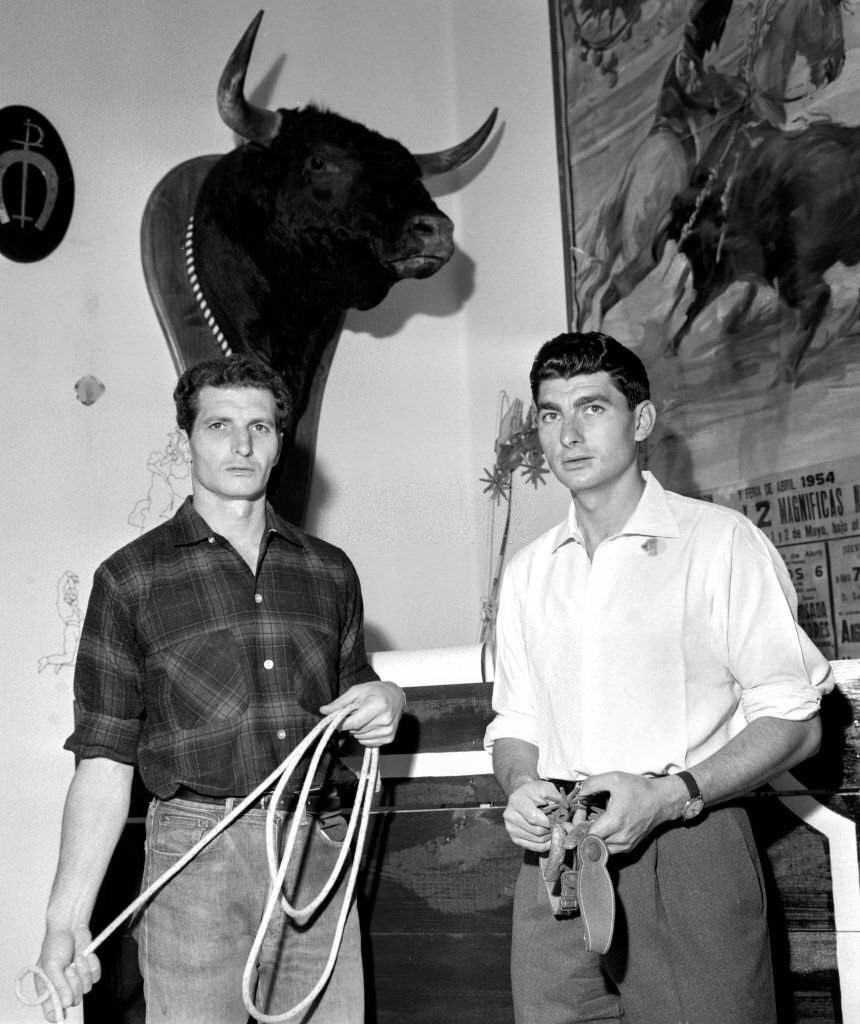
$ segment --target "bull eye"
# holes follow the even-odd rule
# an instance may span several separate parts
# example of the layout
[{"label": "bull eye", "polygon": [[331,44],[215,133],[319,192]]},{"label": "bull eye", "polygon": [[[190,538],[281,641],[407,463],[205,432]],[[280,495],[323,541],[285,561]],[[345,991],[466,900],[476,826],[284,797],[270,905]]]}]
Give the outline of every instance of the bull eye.
[{"label": "bull eye", "polygon": [[323,157],[318,155],[311,155],[307,160],[305,166],[307,171],[314,173],[318,173],[336,170],[331,163]]}]

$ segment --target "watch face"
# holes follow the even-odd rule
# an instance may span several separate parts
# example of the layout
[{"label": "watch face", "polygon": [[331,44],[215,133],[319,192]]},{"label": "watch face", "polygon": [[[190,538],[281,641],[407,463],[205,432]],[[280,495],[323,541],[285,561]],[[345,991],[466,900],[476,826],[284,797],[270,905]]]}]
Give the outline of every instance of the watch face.
[{"label": "watch face", "polygon": [[702,797],[698,797],[688,801],[684,806],[682,814],[684,820],[691,820],[698,816],[702,811],[704,807],[704,801]]}]

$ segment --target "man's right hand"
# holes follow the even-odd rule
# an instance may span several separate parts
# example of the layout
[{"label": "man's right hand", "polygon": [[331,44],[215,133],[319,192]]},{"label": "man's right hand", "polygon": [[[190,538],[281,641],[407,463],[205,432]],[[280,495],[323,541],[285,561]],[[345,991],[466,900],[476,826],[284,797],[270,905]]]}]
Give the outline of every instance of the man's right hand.
[{"label": "man's right hand", "polygon": [[543,808],[560,800],[562,796],[552,782],[545,780],[532,780],[522,784],[511,792],[503,817],[506,829],[512,841],[522,848],[540,853],[546,853],[550,847],[551,823]]},{"label": "man's right hand", "polygon": [[[84,956],[83,951],[93,939],[88,928],[80,927],[74,930],[68,929],[50,930],[45,936],[38,964],[56,990],[60,1002],[64,1009],[80,1004],[84,996],[101,977],[101,964],[94,952]],[[49,998],[42,1005],[43,1013],[47,1021],[56,1022],[52,1002]],[[35,980],[36,991],[40,994],[46,990],[38,976]]]}]

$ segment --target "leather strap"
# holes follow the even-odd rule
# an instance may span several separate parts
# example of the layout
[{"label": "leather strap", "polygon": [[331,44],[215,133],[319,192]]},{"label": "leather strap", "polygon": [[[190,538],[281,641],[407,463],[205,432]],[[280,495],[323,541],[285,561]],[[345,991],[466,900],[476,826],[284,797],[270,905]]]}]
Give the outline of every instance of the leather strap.
[{"label": "leather strap", "polygon": [[[588,825],[572,826],[557,822],[552,828],[550,853],[542,859],[542,874],[553,915],[560,917],[569,917],[579,913],[583,916],[585,944],[588,951],[604,954],[610,948],[615,922],[615,894],[607,866],[609,851],[602,839],[587,832]],[[567,866],[571,858],[573,867]]]},{"label": "leather strap", "polygon": [[584,925],[586,950],[605,955],[611,944],[615,919],[615,894],[607,867],[609,853],[604,840],[588,833],[580,842],[578,848],[578,862],[577,897]]},{"label": "leather strap", "polygon": [[550,849],[542,859],[542,874],[553,915],[561,918],[581,914],[583,918],[586,950],[603,954],[607,952],[611,944],[615,919],[615,893],[607,867],[609,852],[604,840],[589,833],[590,821],[601,812],[591,801],[579,798],[579,784],[553,780],[561,794],[558,801],[545,805],[551,822]]},{"label": "leather strap", "polygon": [[[172,799],[179,799],[218,806],[228,812],[247,798],[238,796],[222,797],[203,794],[185,786],[179,786]],[[319,788],[310,790],[305,806],[306,812],[311,815],[320,814],[340,809],[341,805],[336,792]],[[285,792],[278,798],[277,809],[288,814],[294,813],[299,808],[300,796],[299,792]],[[274,798],[274,790],[261,795],[253,804],[259,810],[268,810]]]}]

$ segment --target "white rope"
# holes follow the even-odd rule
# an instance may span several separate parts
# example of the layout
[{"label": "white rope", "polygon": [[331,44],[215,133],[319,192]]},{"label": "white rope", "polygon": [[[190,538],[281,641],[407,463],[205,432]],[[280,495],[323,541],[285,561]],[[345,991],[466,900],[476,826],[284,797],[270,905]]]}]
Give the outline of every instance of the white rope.
[{"label": "white rope", "polygon": [[[354,857],[330,954],[319,980],[314,988],[304,1000],[284,1014],[273,1016],[260,1013],[250,999],[250,975],[272,913],[282,888],[303,816],[300,812],[293,814],[280,866],[276,864],[277,803],[304,753],[320,735],[299,796],[298,808],[304,807],[308,798],[316,769],[331,736],[341,723],[356,708],[348,707],[321,720],[270,775],[143,892],[86,946],[81,955],[87,956],[105,942],[108,937],[267,791],[276,785],[266,818],[266,837],[271,886],[269,900],[243,972],[243,997],[249,1013],[262,1023],[287,1021],[306,1008],[322,990],[330,977],[337,957],[361,859],[378,771],[379,748],[365,748],[352,815],[338,860],[320,893],[303,908],[294,908],[283,898],[284,911],[299,923],[306,921],[330,893],[340,874],[357,827]],[[55,1021],[65,1020],[66,1016],[56,989],[40,966],[22,968],[15,981],[17,999],[26,1006],[39,1006],[50,1001]],[[27,977],[40,980],[46,989],[40,994],[30,995],[23,990]]]},{"label": "white rope", "polygon": [[[277,788],[268,812],[266,834],[271,884],[269,898],[245,965],[242,982],[244,1004],[250,1015],[263,1024],[278,1024],[296,1017],[312,1004],[328,982],[337,958],[351,904],[367,830],[378,770],[379,748],[365,748],[352,814],[339,857],[326,882],[316,897],[302,908],[293,907],[283,892],[285,877],[292,857],[301,820],[295,815],[291,821],[280,865],[276,864],[275,846],[277,838],[275,815],[276,798],[286,785],[292,771],[317,731],[324,731],[309,766],[299,799],[301,804],[307,799],[316,767],[331,734],[339,723],[339,719],[322,721],[291,754],[294,764],[285,771]],[[251,983],[257,957],[269,923],[279,899],[285,914],[298,923],[305,923],[326,899],[339,877],[357,827],[358,831],[353,860],[344,890],[341,908],[327,961],[316,984],[306,996],[290,1009],[280,1014],[265,1014],[255,1006],[251,993]]]},{"label": "white rope", "polygon": [[[60,1001],[59,995],[55,987],[40,966],[36,965],[21,970],[17,975],[15,981],[16,994],[18,999],[22,1004],[35,1007],[50,1001],[54,1021],[58,1022],[66,1019],[65,1011]],[[28,995],[23,988],[26,978],[32,976],[34,982],[38,978],[45,987],[45,991],[40,996],[36,988],[35,995]]]}]

